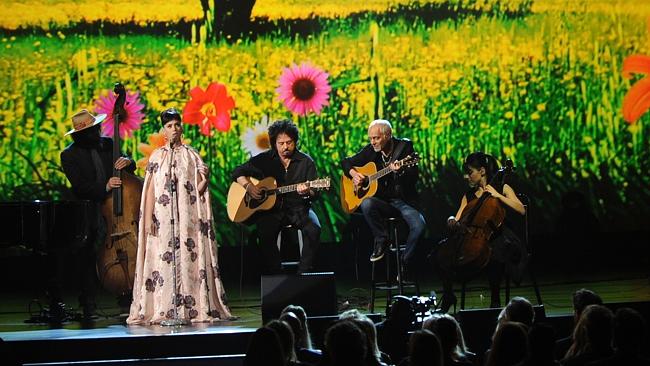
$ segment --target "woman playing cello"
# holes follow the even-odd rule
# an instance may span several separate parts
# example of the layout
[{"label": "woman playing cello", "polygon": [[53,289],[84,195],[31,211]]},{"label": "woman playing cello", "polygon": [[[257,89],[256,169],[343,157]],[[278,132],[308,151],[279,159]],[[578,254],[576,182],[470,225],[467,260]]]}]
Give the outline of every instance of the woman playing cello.
[{"label": "woman playing cello", "polygon": [[[480,152],[475,152],[466,157],[464,165],[465,176],[468,181],[470,188],[463,196],[457,214],[448,218],[447,224],[453,231],[464,225],[472,225],[465,222],[464,217],[470,215],[469,206],[475,207],[473,200],[480,200],[485,193],[489,194],[488,199],[499,200],[497,206],[511,209],[521,215],[525,215],[526,209],[512,188],[501,179],[494,179],[498,169],[496,159],[490,155]],[[515,278],[521,278],[514,271],[521,271],[521,265],[526,262],[525,248],[522,243],[511,230],[504,225],[490,228],[495,231],[490,235],[487,242],[489,257],[486,267],[491,293],[491,302],[490,307],[500,307],[500,299],[499,292],[501,278],[505,269]],[[443,289],[443,296],[441,308],[446,313],[450,306],[456,302],[452,286],[455,275],[442,272]]]}]

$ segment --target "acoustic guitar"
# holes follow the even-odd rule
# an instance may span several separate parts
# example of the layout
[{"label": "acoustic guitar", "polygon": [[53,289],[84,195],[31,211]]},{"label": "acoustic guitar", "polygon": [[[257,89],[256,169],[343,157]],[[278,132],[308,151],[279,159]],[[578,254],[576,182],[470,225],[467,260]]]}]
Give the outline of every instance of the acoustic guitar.
[{"label": "acoustic guitar", "polygon": [[262,190],[262,197],[259,199],[254,199],[238,182],[233,182],[229,188],[227,200],[227,211],[229,219],[234,222],[242,222],[258,211],[271,209],[275,205],[277,196],[296,191],[299,184],[304,184],[313,189],[329,189],[330,185],[330,177],[278,187],[276,181],[273,177],[269,177],[259,180],[249,177],[252,184]]},{"label": "acoustic guitar", "polygon": [[[366,177],[363,183],[359,186],[355,186],[352,179],[343,174],[341,180],[341,192],[340,197],[343,210],[348,213],[354,212],[361,204],[364,200],[375,195],[377,191],[378,184],[378,180],[392,172],[392,169],[388,166],[378,171],[374,162],[370,162],[361,167],[353,167],[356,171],[362,174]],[[409,155],[402,159],[395,161],[398,167],[407,167],[417,165],[419,158],[417,154]]]}]

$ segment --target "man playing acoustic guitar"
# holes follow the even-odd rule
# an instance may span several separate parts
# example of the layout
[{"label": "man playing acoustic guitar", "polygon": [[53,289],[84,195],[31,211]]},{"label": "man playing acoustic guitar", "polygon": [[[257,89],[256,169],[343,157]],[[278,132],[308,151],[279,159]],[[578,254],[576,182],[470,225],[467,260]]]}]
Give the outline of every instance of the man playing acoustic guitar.
[{"label": "man playing acoustic guitar", "polygon": [[418,176],[417,164],[411,163],[416,155],[411,141],[407,139],[401,139],[392,136],[392,127],[389,121],[383,120],[375,120],[368,126],[368,136],[370,143],[353,156],[343,159],[341,164],[345,175],[353,181],[356,190],[370,185],[368,176],[358,172],[363,165],[373,162],[378,169],[389,167],[392,172],[382,178],[378,178],[376,193],[372,196],[363,199],[360,205],[363,214],[374,236],[374,249],[369,261],[377,261],[383,258],[387,246],[388,234],[384,218],[393,216],[402,217],[410,228],[403,257],[405,268],[414,257],[416,244],[425,228],[425,219],[415,207],[417,200],[417,192],[415,186]]},{"label": "man playing acoustic guitar", "polygon": [[[305,184],[298,184],[295,192],[284,194],[278,197],[274,207],[267,211],[259,211],[251,220],[256,223],[259,232],[262,251],[266,265],[266,274],[276,274],[281,272],[281,258],[276,242],[278,234],[284,225],[291,224],[303,232],[303,246],[298,273],[310,272],[320,241],[321,226],[318,219],[311,207],[311,200],[315,198],[317,194],[315,190],[310,188]],[[257,179],[272,177],[276,180],[278,186],[283,186],[300,183],[316,179],[316,167],[311,157],[298,150],[296,146],[299,138],[299,132],[297,126],[289,120],[277,120],[268,128],[271,149],[252,157],[249,161],[233,170],[232,179],[244,187],[248,195],[257,200],[261,199],[264,192],[251,181],[250,177]]]}]

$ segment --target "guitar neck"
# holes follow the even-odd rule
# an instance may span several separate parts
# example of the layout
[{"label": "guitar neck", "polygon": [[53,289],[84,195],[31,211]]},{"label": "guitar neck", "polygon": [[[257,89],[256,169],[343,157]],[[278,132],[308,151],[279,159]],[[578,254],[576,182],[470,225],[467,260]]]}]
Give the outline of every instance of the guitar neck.
[{"label": "guitar neck", "polygon": [[278,194],[283,194],[290,193],[296,191],[297,191],[297,186],[300,184],[305,184],[309,187],[309,181],[306,182],[293,184],[279,187],[276,188],[267,192],[272,193],[280,195]]},{"label": "guitar neck", "polygon": [[[368,177],[369,182],[371,182],[379,179],[387,175],[392,172],[392,169],[388,166],[384,168],[369,176]],[[401,166],[401,162],[399,160],[398,162],[398,166]]]}]

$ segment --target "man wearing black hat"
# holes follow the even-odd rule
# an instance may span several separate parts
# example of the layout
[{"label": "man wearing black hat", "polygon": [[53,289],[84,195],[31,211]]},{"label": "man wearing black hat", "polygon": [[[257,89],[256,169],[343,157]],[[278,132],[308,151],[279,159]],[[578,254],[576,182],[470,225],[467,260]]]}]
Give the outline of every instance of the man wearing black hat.
[{"label": "man wearing black hat", "polygon": [[[81,292],[79,299],[85,319],[92,317],[96,309],[95,297],[96,287],[96,247],[104,242],[106,228],[100,213],[100,206],[114,188],[121,187],[121,178],[112,176],[113,168],[130,172],[135,170],[135,162],[127,157],[120,157],[113,165],[112,160],[113,142],[111,138],[100,136],[100,124],[106,117],[105,113],[95,116],[85,109],[72,116],[73,129],[65,134],[71,136],[74,142],[65,148],[60,155],[62,168],[72,187],[72,192],[77,199],[90,201],[90,205],[88,221],[89,225],[89,236],[80,250],[77,257],[80,270]],[[59,303],[57,294],[52,294],[54,303]]]}]

